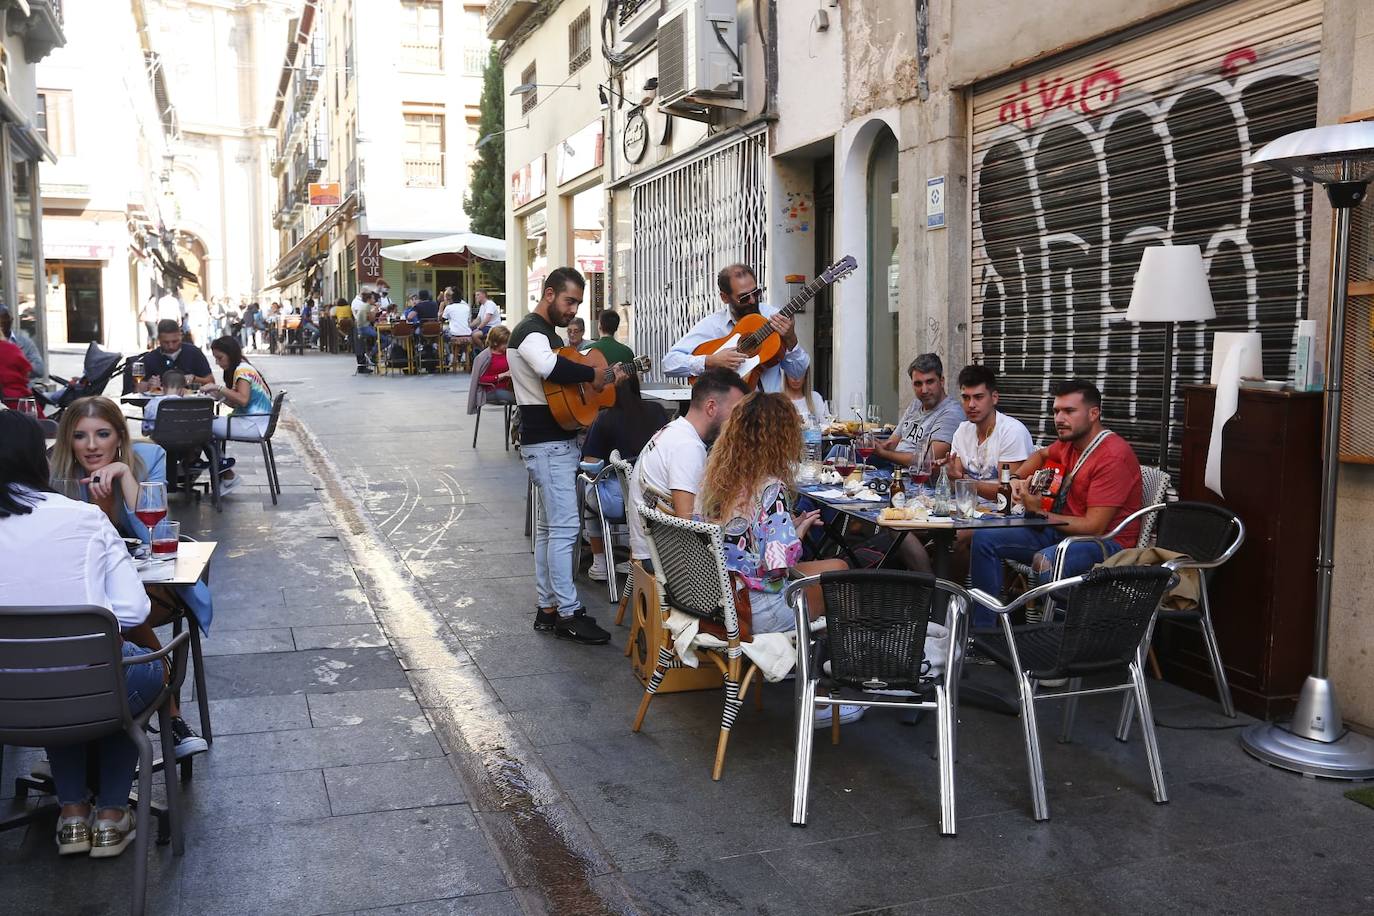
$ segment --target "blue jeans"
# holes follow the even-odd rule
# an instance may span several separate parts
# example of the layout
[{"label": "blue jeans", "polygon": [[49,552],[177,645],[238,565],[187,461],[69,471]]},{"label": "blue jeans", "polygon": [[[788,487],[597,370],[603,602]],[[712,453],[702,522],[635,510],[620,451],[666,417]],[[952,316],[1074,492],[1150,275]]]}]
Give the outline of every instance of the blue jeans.
[{"label": "blue jeans", "polygon": [[358,367],[366,366],[371,350],[375,347],[377,336],[376,328],[366,325],[355,327],[354,336],[354,348]]},{"label": "blue jeans", "polygon": [[569,617],[582,606],[573,581],[573,553],[579,530],[576,478],[581,455],[574,440],[561,440],[520,446],[522,457],[531,479],[537,488],[535,535],[535,572],[538,606],[542,609],[556,607],[560,616]]},{"label": "blue jeans", "polygon": [[[87,783],[87,748],[94,748],[98,758],[99,785],[97,808],[126,809],[138,759],[138,750],[130,738],[122,732],[88,743],[46,748],[59,803],[66,805],[84,804],[90,798]],[[127,666],[124,671],[129,710],[132,716],[142,712],[161,690],[164,682],[164,664],[160,661]],[[149,654],[149,651],[125,641],[122,648],[125,658]]]},{"label": "blue jeans", "polygon": [[[1053,528],[1015,527],[974,531],[971,549],[971,574],[973,586],[993,596],[1001,594],[1003,580],[1003,559],[1009,559],[1035,567],[1038,556],[1052,571],[1062,534]],[[1063,571],[1064,577],[1071,577],[1084,572],[1102,560],[1102,551],[1096,543],[1077,543],[1068,548]],[[996,626],[996,613],[975,603],[972,626],[977,629]],[[1116,541],[1107,541],[1109,555],[1122,549]]]},{"label": "blue jeans", "polygon": [[587,494],[586,500],[588,509],[588,516],[586,524],[588,534],[593,537],[604,537],[604,532],[600,523],[600,519],[595,510],[595,505],[599,503],[609,525],[625,524],[625,510],[622,491],[618,480],[612,476],[599,482],[593,492]]}]

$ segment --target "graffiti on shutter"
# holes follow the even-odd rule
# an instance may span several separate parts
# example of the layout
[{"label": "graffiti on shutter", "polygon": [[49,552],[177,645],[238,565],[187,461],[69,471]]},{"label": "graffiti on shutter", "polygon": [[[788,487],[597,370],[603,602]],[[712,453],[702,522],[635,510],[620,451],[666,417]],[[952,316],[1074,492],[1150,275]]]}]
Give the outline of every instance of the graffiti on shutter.
[{"label": "graffiti on shutter", "polygon": [[634,310],[634,350],[654,356],[653,380],[662,380],[661,358],[696,321],[723,307],[715,281],[718,270],[736,261],[752,265],[761,278],[765,271],[767,225],[766,221],[767,153],[765,136],[758,133],[632,187],[633,218],[630,287]]},{"label": "graffiti on shutter", "polygon": [[[1085,59],[982,92],[973,99],[973,351],[1001,376],[1002,406],[1048,437],[1053,435],[1049,416],[1054,382],[1075,375],[1093,380],[1104,390],[1104,421],[1145,455],[1153,455],[1161,414],[1162,325],[1131,325],[1123,319],[1144,246],[1164,244],[1198,244],[1206,261],[1218,318],[1206,324],[1179,326],[1173,357],[1177,384],[1207,380],[1211,334],[1220,330],[1253,330],[1263,335],[1265,376],[1284,379],[1288,371],[1295,322],[1306,315],[1311,193],[1302,182],[1244,164],[1257,148],[1279,135],[1315,125],[1320,4],[1249,0],[1135,38]],[[1176,419],[1181,406],[1176,388],[1170,407]]]}]

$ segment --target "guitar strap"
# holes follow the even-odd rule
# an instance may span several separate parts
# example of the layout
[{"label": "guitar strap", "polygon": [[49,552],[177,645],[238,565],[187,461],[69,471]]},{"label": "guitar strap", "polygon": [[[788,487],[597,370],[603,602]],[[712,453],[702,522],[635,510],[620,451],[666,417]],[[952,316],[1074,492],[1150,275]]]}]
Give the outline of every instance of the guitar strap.
[{"label": "guitar strap", "polygon": [[1083,466],[1089,457],[1105,439],[1114,434],[1109,430],[1102,430],[1081,454],[1073,467],[1064,478],[1054,500],[1051,511],[1057,514],[1062,514],[1067,502],[1067,498],[1070,487],[1077,473]]}]

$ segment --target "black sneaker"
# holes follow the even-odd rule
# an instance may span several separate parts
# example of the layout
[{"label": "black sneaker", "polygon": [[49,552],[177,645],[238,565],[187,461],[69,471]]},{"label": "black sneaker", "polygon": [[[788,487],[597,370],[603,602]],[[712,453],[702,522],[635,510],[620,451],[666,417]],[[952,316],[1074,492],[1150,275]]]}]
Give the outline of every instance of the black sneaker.
[{"label": "black sneaker", "polygon": [[554,611],[547,612],[537,609],[535,620],[533,626],[536,631],[554,631],[559,621],[559,615]]},{"label": "black sneaker", "polygon": [[584,619],[593,624],[596,624],[596,618],[588,614],[585,607],[580,607],[574,612],[573,617],[577,618]]},{"label": "black sneaker", "polygon": [[610,634],[599,626],[590,618],[583,616],[559,617],[554,630],[555,635],[559,638],[572,640],[576,642],[588,645],[602,645],[609,642]]},{"label": "black sneaker", "polygon": [[208,742],[191,729],[187,723],[180,717],[173,717],[171,721],[172,732],[175,742],[175,756],[179,760],[194,754],[202,753],[208,750]]}]

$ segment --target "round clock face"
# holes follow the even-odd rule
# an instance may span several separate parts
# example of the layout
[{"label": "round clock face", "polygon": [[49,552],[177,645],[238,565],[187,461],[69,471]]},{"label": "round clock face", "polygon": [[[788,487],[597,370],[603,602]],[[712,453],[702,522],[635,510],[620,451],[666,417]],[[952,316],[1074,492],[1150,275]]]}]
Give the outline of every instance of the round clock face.
[{"label": "round clock face", "polygon": [[630,114],[626,121],[623,138],[623,149],[625,157],[629,162],[637,164],[642,160],[647,149],[649,129],[642,110],[637,109]]}]

